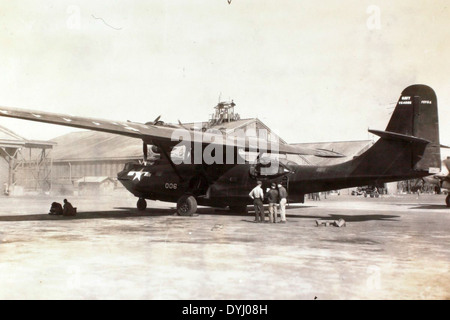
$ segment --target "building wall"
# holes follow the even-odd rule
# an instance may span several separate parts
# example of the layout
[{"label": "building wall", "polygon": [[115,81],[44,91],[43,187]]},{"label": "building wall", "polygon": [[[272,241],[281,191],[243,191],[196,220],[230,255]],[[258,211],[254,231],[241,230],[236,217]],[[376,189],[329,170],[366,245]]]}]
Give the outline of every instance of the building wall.
[{"label": "building wall", "polygon": [[87,176],[106,176],[114,180],[117,180],[117,173],[123,170],[125,164],[134,160],[100,160],[94,161],[90,160],[90,161],[61,162],[53,161],[52,174],[52,180],[56,183],[74,181]]},{"label": "building wall", "polygon": [[0,195],[3,195],[4,188],[4,184],[7,183],[8,183],[9,177],[9,165],[7,161],[4,157],[0,157],[0,191],[1,189]]},{"label": "building wall", "polygon": [[112,193],[115,188],[115,184],[112,180],[107,180],[101,183],[80,183],[78,189],[78,194],[81,195],[106,195]]}]

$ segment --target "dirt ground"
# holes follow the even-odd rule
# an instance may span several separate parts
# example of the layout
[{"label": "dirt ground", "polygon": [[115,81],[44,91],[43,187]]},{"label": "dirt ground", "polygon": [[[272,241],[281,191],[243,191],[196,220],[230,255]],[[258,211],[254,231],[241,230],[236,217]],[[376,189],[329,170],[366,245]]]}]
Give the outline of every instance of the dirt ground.
[{"label": "dirt ground", "polygon": [[[76,217],[48,216],[51,201],[60,200],[46,196],[29,198],[23,197],[0,197],[0,299],[316,299],[450,299],[450,209],[445,208],[443,195],[407,195],[374,199],[346,195],[330,196],[320,201],[307,200],[305,204],[289,206],[287,224],[254,224],[252,215],[231,214],[227,209],[199,208],[199,214],[192,217],[176,217],[173,204],[149,201],[146,212],[136,211],[136,198],[124,192],[109,196],[95,197],[73,197],[69,199],[79,212]],[[340,218],[346,219],[346,227],[316,227],[316,220],[335,220]]]}]

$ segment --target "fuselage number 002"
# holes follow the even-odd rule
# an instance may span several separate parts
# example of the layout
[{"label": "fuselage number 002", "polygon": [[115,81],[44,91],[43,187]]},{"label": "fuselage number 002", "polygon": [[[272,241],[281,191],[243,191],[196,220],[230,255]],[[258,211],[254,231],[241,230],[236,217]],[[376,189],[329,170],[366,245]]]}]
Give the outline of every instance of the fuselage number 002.
[{"label": "fuselage number 002", "polygon": [[168,189],[177,189],[177,183],[165,183],[165,188]]}]

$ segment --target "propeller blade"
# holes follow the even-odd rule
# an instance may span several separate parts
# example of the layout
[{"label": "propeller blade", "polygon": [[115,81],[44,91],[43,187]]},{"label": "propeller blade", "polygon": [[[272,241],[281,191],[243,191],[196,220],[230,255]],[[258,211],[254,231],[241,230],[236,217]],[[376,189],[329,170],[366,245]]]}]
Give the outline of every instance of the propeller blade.
[{"label": "propeller blade", "polygon": [[148,151],[148,147],[146,143],[144,141],[143,143],[143,155],[144,161],[147,161]]},{"label": "propeller blade", "polygon": [[178,124],[183,128],[186,130],[190,130],[188,128],[183,125],[179,119],[178,120]]},{"label": "propeller blade", "polygon": [[449,172],[450,172],[450,159],[446,159],[444,160],[443,161],[444,165],[445,165]]}]

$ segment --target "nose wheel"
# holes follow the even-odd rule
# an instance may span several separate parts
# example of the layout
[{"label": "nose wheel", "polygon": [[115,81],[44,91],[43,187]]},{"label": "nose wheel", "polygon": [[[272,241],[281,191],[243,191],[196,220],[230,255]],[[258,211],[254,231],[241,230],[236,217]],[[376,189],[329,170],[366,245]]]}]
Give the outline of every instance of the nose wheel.
[{"label": "nose wheel", "polygon": [[145,199],[143,198],[139,198],[139,200],[137,202],[137,209],[140,211],[144,211],[146,209],[147,205],[147,203]]}]

